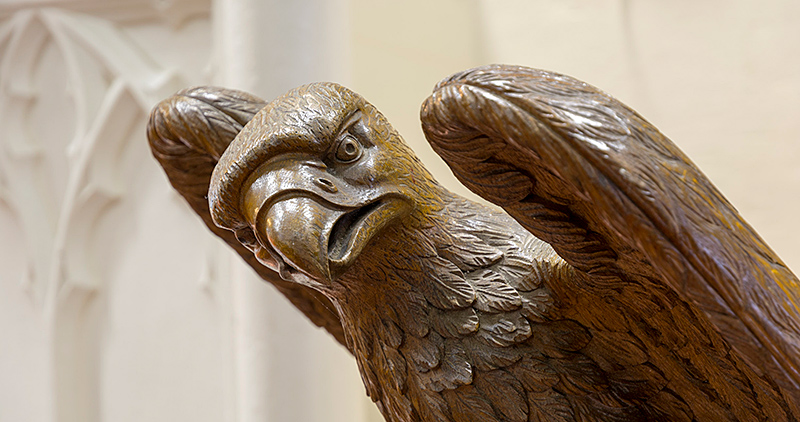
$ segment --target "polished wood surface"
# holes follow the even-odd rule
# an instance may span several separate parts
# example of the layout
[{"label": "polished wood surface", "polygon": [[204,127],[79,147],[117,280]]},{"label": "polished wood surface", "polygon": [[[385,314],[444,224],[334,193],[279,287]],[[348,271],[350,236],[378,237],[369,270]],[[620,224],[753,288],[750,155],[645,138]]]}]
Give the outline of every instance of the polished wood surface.
[{"label": "polished wood surface", "polygon": [[462,72],[440,82],[423,105],[421,115],[426,137],[467,187],[505,210],[500,212],[453,195],[435,181],[382,115],[360,95],[333,83],[303,85],[268,103],[243,93],[216,88],[189,89],[161,103],[153,112],[148,133],[153,150],[172,182],[211,229],[237,250],[266,280],[277,285],[299,309],[349,347],[356,359],[369,394],[389,421],[688,420],[796,420],[800,414],[800,322],[798,281],[705,177],[665,136],[632,110],[596,88],[562,75],[516,66],[489,66]]}]

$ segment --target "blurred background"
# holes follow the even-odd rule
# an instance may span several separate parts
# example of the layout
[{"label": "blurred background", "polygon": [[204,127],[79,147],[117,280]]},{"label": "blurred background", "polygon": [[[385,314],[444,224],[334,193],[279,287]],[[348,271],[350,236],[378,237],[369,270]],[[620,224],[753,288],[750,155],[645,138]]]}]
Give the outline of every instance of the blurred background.
[{"label": "blurred background", "polygon": [[320,80],[336,81],[355,89],[384,112],[443,184],[469,196],[425,143],[418,123],[418,107],[438,80],[463,69],[489,63],[518,64],[566,73],[599,87],[636,109],[676,142],[722,191],[790,267],[800,271],[799,214],[800,189],[800,3],[793,0],[715,0],[666,2],[651,0],[384,0],[3,0],[0,9],[0,422],[267,421],[377,421],[382,420],[365,395],[353,359],[324,332],[314,327],[218,242],[173,191],[148,150],[144,133],[147,115],[155,103],[187,85],[213,84],[242,89],[269,99],[297,85]]}]

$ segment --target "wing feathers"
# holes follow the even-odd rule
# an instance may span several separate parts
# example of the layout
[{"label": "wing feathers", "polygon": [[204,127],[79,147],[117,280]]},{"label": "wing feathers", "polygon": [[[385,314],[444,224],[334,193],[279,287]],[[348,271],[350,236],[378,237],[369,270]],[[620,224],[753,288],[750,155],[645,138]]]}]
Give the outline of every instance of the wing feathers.
[{"label": "wing feathers", "polygon": [[[638,114],[592,86],[562,75],[520,67],[490,66],[459,73],[441,82],[422,106],[423,129],[434,150],[446,160],[459,180],[481,196],[506,208],[526,229],[554,246],[560,255],[579,270],[589,273],[617,272],[656,275],[685,299],[699,306],[741,355],[749,352],[748,344],[759,344],[768,352],[745,358],[785,388],[800,391],[800,283],[712,185],[676,147]],[[482,142],[482,152],[464,150]],[[724,316],[725,324],[716,323],[716,315]]]}]

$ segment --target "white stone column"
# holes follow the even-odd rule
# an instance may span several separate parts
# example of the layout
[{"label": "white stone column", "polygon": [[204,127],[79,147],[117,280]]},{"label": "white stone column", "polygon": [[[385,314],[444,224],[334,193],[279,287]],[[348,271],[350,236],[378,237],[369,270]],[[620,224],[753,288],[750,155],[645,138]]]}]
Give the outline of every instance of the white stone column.
[{"label": "white stone column", "polygon": [[[232,257],[233,322],[235,341],[236,422],[290,421],[366,421],[367,415],[377,413],[366,397],[353,358],[325,332],[313,326],[276,291],[257,277],[236,257]],[[348,84],[351,61],[349,51],[348,0],[263,1],[259,0],[220,0],[214,3],[213,14],[214,38],[214,82],[218,85],[245,90],[269,100],[292,88],[309,82],[325,80]]]}]

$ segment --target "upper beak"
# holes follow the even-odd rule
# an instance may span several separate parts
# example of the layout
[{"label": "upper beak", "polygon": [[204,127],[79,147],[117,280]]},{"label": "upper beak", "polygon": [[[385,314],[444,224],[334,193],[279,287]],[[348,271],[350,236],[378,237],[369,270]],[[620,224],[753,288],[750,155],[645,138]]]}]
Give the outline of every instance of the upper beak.
[{"label": "upper beak", "polygon": [[307,273],[311,278],[329,280],[331,276],[327,250],[328,240],[333,227],[338,218],[343,215],[345,211],[333,209],[325,206],[319,201],[307,196],[299,196],[283,200],[275,203],[264,212],[256,225],[258,231],[278,253],[289,265]]}]

